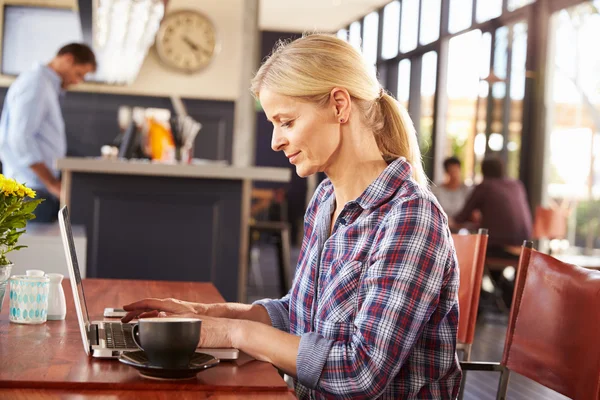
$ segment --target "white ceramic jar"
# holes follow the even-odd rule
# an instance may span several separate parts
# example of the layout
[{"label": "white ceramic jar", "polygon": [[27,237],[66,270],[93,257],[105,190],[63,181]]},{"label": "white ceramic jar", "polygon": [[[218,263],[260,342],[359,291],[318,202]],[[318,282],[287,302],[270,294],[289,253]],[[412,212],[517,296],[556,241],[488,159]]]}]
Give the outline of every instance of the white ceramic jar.
[{"label": "white ceramic jar", "polygon": [[64,320],[66,315],[66,304],[64,291],[62,285],[62,281],[64,277],[62,274],[54,273],[49,273],[45,275],[49,278],[48,310],[47,320]]}]

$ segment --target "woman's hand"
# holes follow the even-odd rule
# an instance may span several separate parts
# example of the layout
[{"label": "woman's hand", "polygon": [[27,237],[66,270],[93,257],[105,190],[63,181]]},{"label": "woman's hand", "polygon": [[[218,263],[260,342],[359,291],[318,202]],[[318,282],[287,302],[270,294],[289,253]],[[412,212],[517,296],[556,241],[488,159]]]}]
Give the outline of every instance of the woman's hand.
[{"label": "woman's hand", "polygon": [[234,336],[237,328],[243,321],[230,319],[201,316],[199,317],[202,321],[200,342],[199,347],[210,348],[229,348],[236,347],[234,340]]},{"label": "woman's hand", "polygon": [[164,299],[149,298],[123,306],[124,310],[128,312],[126,316],[122,318],[122,322],[126,323],[136,318],[146,318],[164,316],[198,317],[198,314],[202,314],[206,312],[206,305],[188,302],[175,299]]},{"label": "woman's hand", "polygon": [[149,298],[124,306],[124,309],[129,312],[121,321],[125,323],[130,321],[135,318],[166,317],[172,316],[190,318],[197,318],[202,320],[201,330],[200,347],[213,348],[229,348],[233,347],[233,339],[234,330],[240,322],[232,319],[209,317],[201,314],[206,311],[206,306],[201,304],[187,302],[175,299],[159,299]]}]

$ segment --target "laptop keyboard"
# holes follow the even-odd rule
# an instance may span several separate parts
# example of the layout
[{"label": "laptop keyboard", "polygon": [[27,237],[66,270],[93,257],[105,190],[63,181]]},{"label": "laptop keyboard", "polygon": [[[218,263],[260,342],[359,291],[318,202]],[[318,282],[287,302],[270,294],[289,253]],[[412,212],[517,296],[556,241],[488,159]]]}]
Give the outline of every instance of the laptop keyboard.
[{"label": "laptop keyboard", "polygon": [[138,348],[132,338],[132,330],[133,326],[132,324],[110,323],[105,323],[104,325],[106,336],[106,348],[125,349]]}]

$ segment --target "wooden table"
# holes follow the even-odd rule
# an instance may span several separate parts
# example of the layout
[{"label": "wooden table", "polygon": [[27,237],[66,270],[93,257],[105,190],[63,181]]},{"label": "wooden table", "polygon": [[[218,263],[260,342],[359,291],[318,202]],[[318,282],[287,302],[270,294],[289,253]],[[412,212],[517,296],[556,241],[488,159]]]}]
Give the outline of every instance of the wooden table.
[{"label": "wooden table", "polygon": [[[223,361],[216,367],[200,372],[195,380],[175,381],[162,381],[145,379],[134,369],[114,359],[108,360],[91,358],[85,354],[78,325],[69,281],[65,279],[63,283],[67,304],[67,318],[63,321],[50,321],[40,325],[25,325],[8,323],[8,298],[0,316],[0,398],[61,398],[83,394],[98,395],[119,393],[119,398],[134,398],[143,390],[145,398],[163,399],[177,391],[177,398],[187,392],[191,397],[227,399],[239,397],[279,399],[293,398],[284,381],[272,365],[254,360],[242,353],[236,361]],[[102,319],[101,315],[105,307],[117,307],[145,297],[173,297],[191,301],[211,303],[224,301],[222,297],[211,283],[86,279],[84,283],[88,310],[92,320]]]}]

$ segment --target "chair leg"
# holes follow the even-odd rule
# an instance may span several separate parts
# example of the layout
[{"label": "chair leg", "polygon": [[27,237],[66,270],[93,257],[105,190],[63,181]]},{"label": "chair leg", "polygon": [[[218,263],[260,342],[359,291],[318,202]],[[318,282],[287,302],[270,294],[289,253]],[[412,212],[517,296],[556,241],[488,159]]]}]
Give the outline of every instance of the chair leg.
[{"label": "chair leg", "polygon": [[463,358],[464,356],[464,361],[471,361],[470,358],[471,356],[472,344],[467,344],[464,349],[464,353]]},{"label": "chair leg", "polygon": [[254,283],[259,289],[263,289],[264,287],[261,270],[260,269],[260,249],[256,246],[252,246],[250,250],[250,258],[249,262],[251,274]]},{"label": "chair leg", "polygon": [[290,280],[289,277],[291,268],[290,267],[290,257],[291,259],[290,242],[289,227],[285,227],[280,231],[279,238],[277,242],[277,247],[279,266],[279,281],[280,293],[282,297],[286,295],[289,290],[289,284]]},{"label": "chair leg", "polygon": [[466,384],[467,373],[468,372],[463,370],[460,385],[458,397],[457,399],[460,400],[462,400],[464,395],[464,392]]},{"label": "chair leg", "polygon": [[498,386],[498,390],[496,400],[505,400],[506,398],[507,391],[509,380],[510,375],[510,371],[506,368],[503,368],[500,378]]},{"label": "chair leg", "polygon": [[494,287],[493,292],[494,299],[499,310],[504,314],[509,314],[510,309],[504,301],[502,294],[502,290],[499,285],[493,277],[489,269],[486,264],[484,267],[484,274],[487,275],[493,286]]}]

